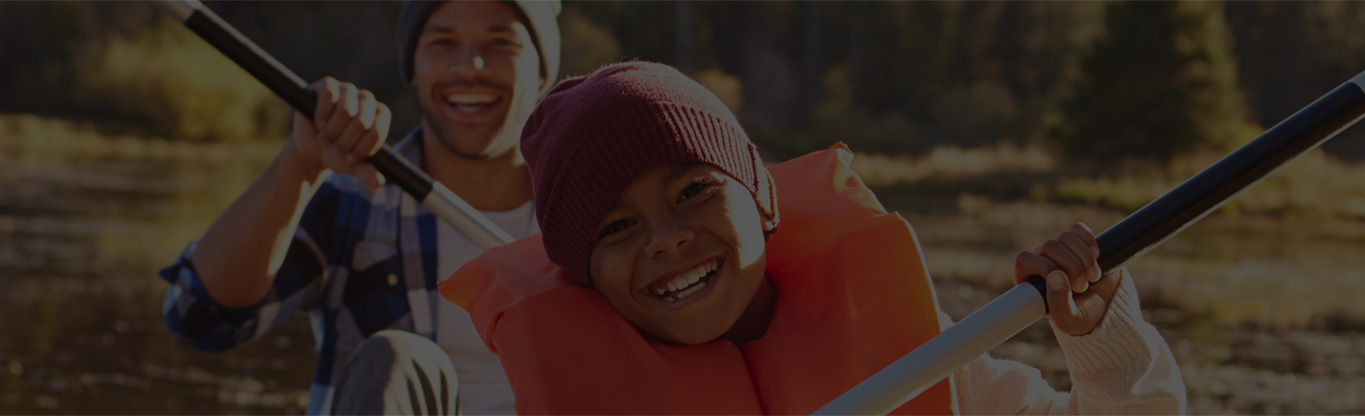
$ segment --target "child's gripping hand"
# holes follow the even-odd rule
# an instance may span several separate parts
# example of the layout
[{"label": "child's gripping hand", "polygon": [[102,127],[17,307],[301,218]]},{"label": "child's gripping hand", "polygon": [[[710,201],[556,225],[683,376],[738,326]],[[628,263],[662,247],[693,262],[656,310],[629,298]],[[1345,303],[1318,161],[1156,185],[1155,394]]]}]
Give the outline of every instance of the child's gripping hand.
[{"label": "child's gripping hand", "polygon": [[1014,283],[1021,284],[1031,275],[1043,276],[1047,283],[1048,316],[1059,330],[1075,336],[1089,334],[1102,321],[1118,288],[1122,273],[1114,273],[1102,280],[1098,263],[1099,249],[1095,236],[1089,227],[1082,223],[1076,223],[1049,240],[1030,250],[1019,253],[1016,257],[1014,272]]}]

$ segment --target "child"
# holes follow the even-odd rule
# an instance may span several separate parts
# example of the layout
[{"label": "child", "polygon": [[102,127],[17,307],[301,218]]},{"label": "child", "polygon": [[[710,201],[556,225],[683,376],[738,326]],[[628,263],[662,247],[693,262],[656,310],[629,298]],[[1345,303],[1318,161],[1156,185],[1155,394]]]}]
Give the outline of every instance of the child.
[{"label": "child", "polygon": [[[543,234],[492,249],[457,272],[441,290],[446,297],[469,310],[487,345],[500,356],[516,396],[518,413],[785,413],[810,413],[950,325],[939,310],[913,232],[900,216],[887,213],[847,165],[850,155],[841,145],[766,169],[733,115],[708,91],[669,66],[632,61],[602,68],[592,75],[561,81],[534,112],[523,133],[523,149],[533,176],[536,211]],[[897,410],[901,413],[1183,413],[1184,387],[1169,349],[1153,327],[1142,321],[1132,280],[1122,271],[1098,282],[1097,247],[1091,230],[1079,224],[1016,258],[1015,282],[1029,275],[1047,276],[1050,318],[1072,374],[1073,391],[1059,394],[1047,386],[1036,369],[983,355]]]}]

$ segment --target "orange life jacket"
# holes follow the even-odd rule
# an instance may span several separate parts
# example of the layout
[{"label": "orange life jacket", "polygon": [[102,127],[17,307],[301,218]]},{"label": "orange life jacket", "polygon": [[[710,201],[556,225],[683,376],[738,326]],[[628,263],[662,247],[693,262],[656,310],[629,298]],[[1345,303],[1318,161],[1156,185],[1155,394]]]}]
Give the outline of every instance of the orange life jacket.
[{"label": "orange life jacket", "polygon": [[[766,243],[766,271],[774,277],[778,298],[769,327],[760,339],[738,346],[724,339],[687,347],[647,338],[619,315],[599,292],[577,286],[545,255],[539,234],[492,249],[461,268],[440,290],[446,298],[468,309],[487,346],[499,355],[515,394],[519,414],[808,414],[940,332],[937,303],[913,230],[898,214],[888,213],[848,166],[852,154],[841,144],[769,168],[777,189],[781,223]],[[949,414],[958,411],[951,379],[940,382],[899,409],[896,413]]]}]

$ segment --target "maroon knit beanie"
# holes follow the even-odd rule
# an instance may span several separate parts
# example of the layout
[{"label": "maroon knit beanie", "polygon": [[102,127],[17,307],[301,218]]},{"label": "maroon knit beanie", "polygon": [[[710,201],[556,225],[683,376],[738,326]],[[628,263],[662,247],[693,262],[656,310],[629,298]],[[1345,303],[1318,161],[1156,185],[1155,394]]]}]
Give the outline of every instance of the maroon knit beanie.
[{"label": "maroon knit beanie", "polygon": [[761,213],[775,225],[778,219],[772,182],[753,145],[732,113],[708,90],[670,66],[646,62],[627,62],[604,67],[588,76],[566,79],[554,87],[533,112],[523,130],[521,147],[532,174],[536,213],[547,255],[581,285],[590,286],[589,261],[596,228],[610,206],[641,173],[658,166],[695,162],[711,164],[743,184],[754,195]]}]

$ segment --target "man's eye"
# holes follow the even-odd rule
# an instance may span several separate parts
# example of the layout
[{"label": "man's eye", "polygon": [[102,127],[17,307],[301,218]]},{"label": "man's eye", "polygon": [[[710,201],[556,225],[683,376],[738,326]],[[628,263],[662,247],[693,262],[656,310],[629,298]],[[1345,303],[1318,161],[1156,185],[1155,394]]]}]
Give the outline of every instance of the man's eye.
[{"label": "man's eye", "polygon": [[626,219],[622,219],[610,223],[599,230],[597,238],[599,239],[618,233],[627,229],[635,223],[633,221]]},{"label": "man's eye", "polygon": [[493,38],[489,43],[495,47],[502,48],[515,48],[520,46],[519,42],[513,39],[504,37]]},{"label": "man's eye", "polygon": [[679,195],[678,202],[681,202],[689,199],[701,194],[711,188],[714,184],[706,182],[695,182],[687,186]]}]

